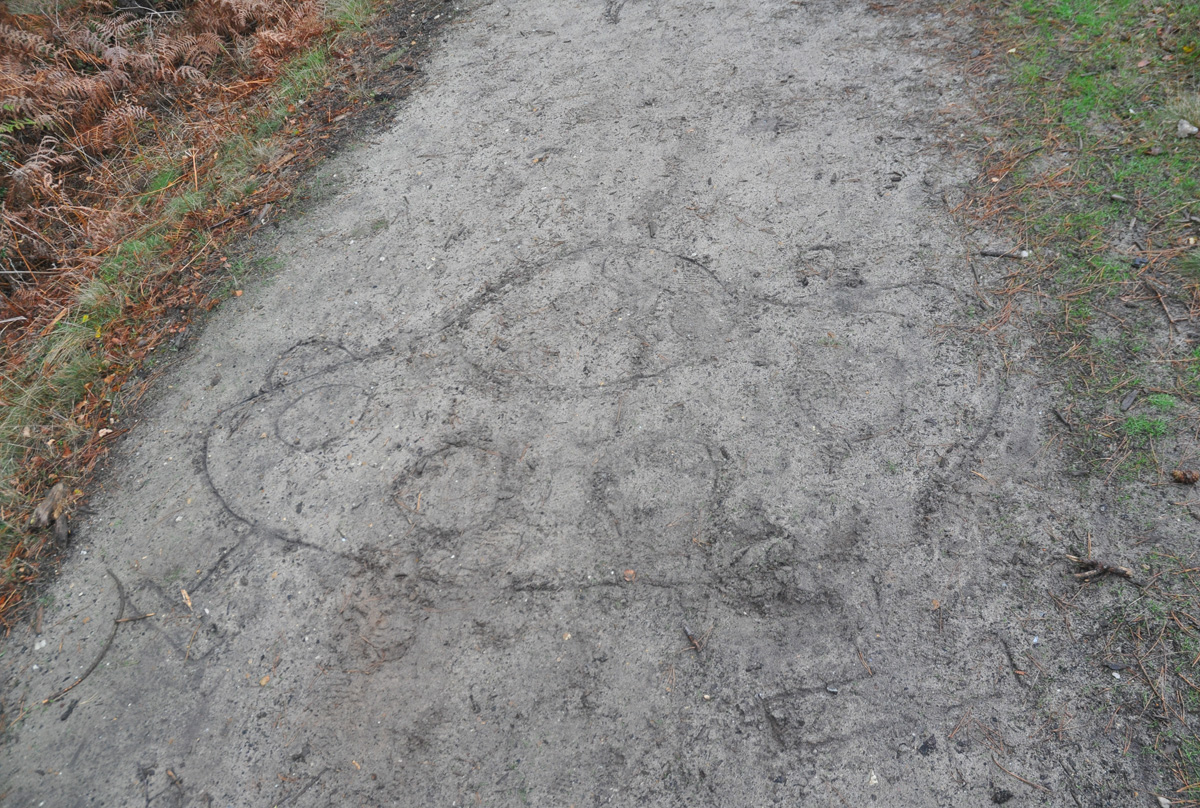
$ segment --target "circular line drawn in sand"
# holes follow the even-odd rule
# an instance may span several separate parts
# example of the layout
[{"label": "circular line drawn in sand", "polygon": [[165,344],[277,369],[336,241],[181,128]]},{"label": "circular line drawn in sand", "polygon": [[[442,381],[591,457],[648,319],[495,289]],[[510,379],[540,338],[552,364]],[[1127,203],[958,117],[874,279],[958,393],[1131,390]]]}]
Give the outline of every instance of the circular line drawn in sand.
[{"label": "circular line drawn in sand", "polygon": [[288,447],[307,452],[325,448],[350,431],[362,420],[372,396],[369,390],[358,386],[329,384],[315,388],[304,393],[287,407],[277,418],[275,424],[275,436]]},{"label": "circular line drawn in sand", "polygon": [[659,433],[625,442],[623,449],[610,460],[599,464],[592,475],[592,498],[611,514],[621,529],[628,527],[660,533],[671,523],[683,519],[708,505],[717,471],[708,447],[702,442],[671,434]]},{"label": "circular line drawn in sand", "polygon": [[281,388],[333,370],[339,367],[358,360],[347,348],[336,342],[315,339],[301,342],[292,346],[285,351],[273,362],[265,375],[267,389]]},{"label": "circular line drawn in sand", "polygon": [[465,444],[445,446],[410,463],[392,483],[392,499],[412,521],[420,520],[430,527],[447,530],[465,531],[488,520],[497,508],[502,498],[512,498],[506,465],[499,453]]},{"label": "circular line drawn in sand", "polygon": [[660,314],[665,315],[673,331],[684,340],[714,341],[726,337],[733,329],[734,312],[730,305],[730,294],[713,270],[704,261],[675,255],[668,288],[672,294],[663,296],[659,302]]}]

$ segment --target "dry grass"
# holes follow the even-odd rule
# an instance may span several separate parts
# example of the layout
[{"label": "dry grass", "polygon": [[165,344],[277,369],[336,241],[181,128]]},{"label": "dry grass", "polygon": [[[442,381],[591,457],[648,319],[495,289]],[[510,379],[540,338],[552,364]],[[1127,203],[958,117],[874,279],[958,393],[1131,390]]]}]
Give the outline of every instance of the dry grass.
[{"label": "dry grass", "polygon": [[61,480],[77,490],[122,426],[124,411],[143,395],[146,381],[132,382],[134,368],[145,370],[165,341],[220,298],[212,280],[229,266],[222,249],[230,237],[250,226],[253,212],[284,198],[291,186],[287,173],[306,162],[317,140],[297,136],[328,121],[314,120],[305,103],[327,83],[338,61],[339,32],[362,31],[375,6],[365,0],[274,2],[266,0],[198,0],[117,10],[102,0],[68,3],[32,0],[21,5],[0,6],[0,623],[4,623],[52,554],[47,535],[29,531],[24,523],[43,492]]}]

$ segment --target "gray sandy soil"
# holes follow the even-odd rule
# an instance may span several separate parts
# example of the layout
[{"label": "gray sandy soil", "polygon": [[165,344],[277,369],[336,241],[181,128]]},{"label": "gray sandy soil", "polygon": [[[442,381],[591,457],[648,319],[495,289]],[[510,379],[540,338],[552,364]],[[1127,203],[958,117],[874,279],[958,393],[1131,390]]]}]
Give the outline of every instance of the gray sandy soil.
[{"label": "gray sandy soil", "polygon": [[[388,135],[330,163],[314,184],[327,198],[263,246],[283,268],[217,313],[123,443],[48,599],[40,634],[22,627],[4,644],[4,704],[26,710],[0,755],[7,806],[835,805],[1145,804],[1148,774],[1120,752],[1125,736],[1039,734],[1049,710],[1070,707],[1081,678],[1031,694],[1033,634],[1052,644],[1055,626],[1021,624],[1021,576],[1053,578],[1043,527],[1088,516],[1078,496],[1062,495],[1036,376],[1019,350],[956,336],[972,280],[943,200],[966,175],[937,148],[932,128],[958,103],[953,75],[931,55],[939,17],[880,18],[858,3],[635,0],[572,4],[511,0],[466,10]],[[116,617],[150,614],[119,627],[97,671],[55,704],[40,701],[73,681],[103,649]]]}]

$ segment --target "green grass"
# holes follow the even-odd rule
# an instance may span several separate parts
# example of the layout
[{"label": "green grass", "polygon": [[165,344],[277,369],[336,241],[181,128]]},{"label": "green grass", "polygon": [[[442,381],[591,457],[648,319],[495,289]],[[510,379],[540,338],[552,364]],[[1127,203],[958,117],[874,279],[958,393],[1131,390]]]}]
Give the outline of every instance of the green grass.
[{"label": "green grass", "polygon": [[1179,259],[1176,265],[1176,269],[1179,274],[1189,281],[1200,283],[1200,252],[1196,251],[1192,251]]},{"label": "green grass", "polygon": [[1164,413],[1170,412],[1178,406],[1178,400],[1173,396],[1166,394],[1153,394],[1145,398],[1146,404]]},{"label": "green grass", "polygon": [[340,32],[351,33],[358,33],[366,29],[375,11],[376,3],[371,0],[335,0],[327,5],[326,10],[327,15],[332,19]]},{"label": "green grass", "polygon": [[[1200,626],[1195,623],[1200,589],[1191,560],[1162,551],[1146,554],[1135,568],[1151,584],[1135,588],[1124,582],[1114,582],[1105,593],[1109,604],[1102,609],[1103,622],[1112,635],[1103,645],[1104,661],[1126,664],[1120,686],[1110,691],[1116,700],[1107,703],[1105,709],[1136,709],[1147,723],[1142,738],[1154,741],[1145,745],[1145,756],[1159,765],[1164,782],[1174,781],[1188,790],[1200,787],[1200,743],[1194,723],[1200,715]],[[1160,671],[1169,673],[1165,677],[1155,676]]]},{"label": "green grass", "polygon": [[256,137],[266,137],[280,130],[296,106],[323,86],[331,71],[329,46],[320,46],[294,57],[286,63],[272,92],[272,99],[265,114],[260,117],[255,130]]},{"label": "green grass", "polygon": [[154,175],[147,184],[145,194],[157,194],[167,189],[180,179],[183,175],[180,169],[173,167],[169,167]]},{"label": "green grass", "polygon": [[1141,415],[1135,415],[1126,419],[1121,428],[1126,435],[1136,440],[1142,441],[1156,439],[1164,437],[1169,433],[1169,425],[1162,419],[1151,418]]},{"label": "green grass", "polygon": [[1175,324],[1200,306],[1200,255],[1193,228],[1179,225],[1188,215],[1200,217],[1200,139],[1175,137],[1176,122],[1183,116],[1200,126],[1200,3],[1129,0],[1019,0],[1007,4],[973,6],[986,20],[996,56],[993,67],[1008,79],[987,93],[980,107],[996,128],[983,143],[986,162],[966,207],[984,218],[998,219],[1011,230],[1015,244],[1034,255],[1003,280],[1008,291],[1018,288],[1035,293],[1015,296],[1066,392],[1058,405],[1075,416],[1075,429],[1064,438],[1073,466],[1088,468],[1106,479],[1137,480],[1139,475],[1109,475],[1131,461],[1125,453],[1111,451],[1115,403],[1137,385],[1164,392],[1147,397],[1144,403],[1166,419],[1144,414],[1117,420],[1117,437],[1142,445],[1172,433],[1170,423],[1195,422],[1200,416],[1200,346],[1169,337]]}]

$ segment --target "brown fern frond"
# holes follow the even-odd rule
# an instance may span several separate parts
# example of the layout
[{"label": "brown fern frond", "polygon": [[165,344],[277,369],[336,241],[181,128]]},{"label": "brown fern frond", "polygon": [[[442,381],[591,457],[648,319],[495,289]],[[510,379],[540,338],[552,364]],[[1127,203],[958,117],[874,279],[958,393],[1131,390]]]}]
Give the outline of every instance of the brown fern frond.
[{"label": "brown fern frond", "polygon": [[113,4],[107,0],[85,0],[81,5],[83,9],[92,14],[106,14],[113,12]]},{"label": "brown fern frond", "polygon": [[31,32],[24,31],[6,23],[0,22],[0,46],[4,46],[29,57],[36,57],[47,60],[52,60],[57,57],[58,53],[54,46],[43,37]]},{"label": "brown fern frond", "polygon": [[120,70],[129,64],[132,56],[131,52],[122,46],[117,45],[113,45],[103,51],[102,56],[105,62],[111,70]]},{"label": "brown fern frond", "polygon": [[204,84],[208,83],[208,79],[202,71],[190,65],[185,65],[177,68],[173,71],[172,78],[176,84]]},{"label": "brown fern frond", "polygon": [[153,77],[158,75],[160,70],[160,65],[158,59],[153,53],[141,52],[131,54],[128,66],[135,73],[144,77]]},{"label": "brown fern frond", "polygon": [[78,132],[72,140],[72,144],[77,148],[94,155],[101,155],[110,148],[112,144],[102,123]]},{"label": "brown fern frond", "polygon": [[130,84],[130,77],[128,73],[123,70],[115,69],[105,71],[100,75],[100,79],[111,93],[122,89]]},{"label": "brown fern frond", "polygon": [[160,64],[160,69],[173,67],[183,60],[195,44],[195,38],[191,36],[163,38],[156,45],[154,53]]},{"label": "brown fern frond", "polygon": [[80,75],[64,70],[55,70],[42,72],[38,77],[38,82],[44,89],[47,97],[60,99],[85,100],[104,90],[103,84],[94,78]]},{"label": "brown fern frond", "polygon": [[105,115],[99,127],[103,130],[104,140],[108,146],[115,144],[122,136],[131,133],[136,130],[137,122],[151,118],[146,107],[125,103],[108,111]]},{"label": "brown fern frond", "polygon": [[17,81],[21,75],[31,72],[30,66],[26,60],[19,58],[17,54],[4,50],[0,55],[0,82],[5,86]]},{"label": "brown fern frond", "polygon": [[33,98],[22,95],[0,97],[0,118],[10,120],[22,118],[28,118],[39,112],[40,106]]},{"label": "brown fern frond", "polygon": [[54,179],[52,171],[54,164],[54,158],[58,156],[57,147],[59,142],[57,138],[47,135],[43,139],[35,151],[26,159],[24,163],[11,171],[9,175],[15,189],[22,198],[35,197],[37,191],[46,191],[52,189]]},{"label": "brown fern frond", "polygon": [[241,26],[245,29],[273,21],[274,13],[279,10],[276,5],[260,0],[221,0],[220,5],[228,9]]},{"label": "brown fern frond", "polygon": [[103,21],[97,27],[97,34],[114,43],[124,42],[128,40],[141,29],[149,27],[149,21],[131,12],[121,12]]},{"label": "brown fern frond", "polygon": [[295,48],[298,44],[289,32],[269,30],[257,32],[254,36],[255,45],[251,53],[252,57],[260,59],[264,57],[277,58],[286,54]]},{"label": "brown fern frond", "polygon": [[89,127],[95,123],[111,108],[114,101],[112,94],[107,92],[97,93],[85,99],[83,103],[77,106],[71,116],[73,125],[76,129]]},{"label": "brown fern frond", "polygon": [[204,32],[192,38],[192,45],[184,55],[183,62],[207,73],[213,68],[217,58],[225,49],[220,37],[210,32]]},{"label": "brown fern frond", "polygon": [[200,31],[210,32],[226,36],[248,35],[259,28],[271,25],[290,15],[292,7],[285,3],[266,2],[265,0],[198,0],[191,9],[190,18]]},{"label": "brown fern frond", "polygon": [[109,47],[108,43],[91,28],[84,26],[78,26],[71,29],[65,38],[67,44],[78,52],[101,57]]},{"label": "brown fern frond", "polygon": [[51,168],[58,169],[70,166],[77,162],[77,155],[69,153],[56,154],[56,155],[50,159],[49,164]]}]

